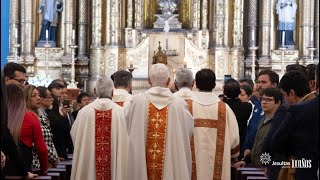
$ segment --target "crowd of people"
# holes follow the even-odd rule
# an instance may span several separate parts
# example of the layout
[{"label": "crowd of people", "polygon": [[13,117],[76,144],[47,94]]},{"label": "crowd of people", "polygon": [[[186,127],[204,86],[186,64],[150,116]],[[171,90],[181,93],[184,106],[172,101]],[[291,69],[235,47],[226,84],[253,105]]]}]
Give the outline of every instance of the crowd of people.
[{"label": "crowd of people", "polygon": [[[287,66],[286,72],[280,80],[278,73],[268,69],[260,71],[255,82],[249,78],[225,80],[222,94],[218,96],[213,92],[216,86],[216,74],[210,69],[201,69],[195,75],[187,68],[178,69],[174,82],[175,89],[169,88],[171,72],[165,64],[154,64],[150,69],[148,79],[150,88],[143,93],[132,95],[132,73],[121,69],[109,77],[104,77],[98,80],[94,89],[95,98],[91,101],[92,97],[86,92],[81,92],[76,100],[76,106],[70,106],[65,82],[58,79],[53,81],[48,87],[40,86],[36,87],[27,83],[26,72],[23,66],[15,63],[7,63],[1,75],[1,162],[2,176],[11,175],[19,175],[31,178],[47,173],[48,168],[56,167],[60,161],[68,160],[68,155],[73,153],[71,179],[88,179],[139,180],[154,179],[177,180],[196,179],[200,180],[219,179],[226,180],[231,179],[231,167],[266,167],[266,177],[271,180],[282,179],[311,180],[319,178],[318,170],[319,158],[319,64],[304,66],[297,64]],[[285,168],[281,162],[292,162],[290,166]],[[33,171],[35,167],[40,170]]]}]

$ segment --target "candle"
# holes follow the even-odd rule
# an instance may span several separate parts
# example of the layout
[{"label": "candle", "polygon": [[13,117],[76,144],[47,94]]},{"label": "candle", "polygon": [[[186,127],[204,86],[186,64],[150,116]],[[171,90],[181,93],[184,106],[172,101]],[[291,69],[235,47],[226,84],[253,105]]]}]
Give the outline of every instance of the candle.
[{"label": "candle", "polygon": [[76,39],[75,38],[75,30],[71,31],[73,32],[72,35],[72,40]]},{"label": "candle", "polygon": [[46,30],[46,39],[48,39],[48,30]]},{"label": "candle", "polygon": [[255,38],[254,34],[254,30],[252,30],[252,40],[254,43],[254,38]]},{"label": "candle", "polygon": [[285,43],[285,31],[282,31],[282,47],[284,47]]},{"label": "candle", "polygon": [[18,37],[18,31],[16,27],[15,29],[15,39],[19,38]]},{"label": "candle", "polygon": [[133,68],[133,58],[130,56],[129,58],[130,68]]},{"label": "candle", "polygon": [[311,36],[310,41],[313,42],[313,37],[314,39],[313,34],[313,30],[311,30]]},{"label": "candle", "polygon": [[184,68],[187,68],[187,62],[188,61],[184,60]]}]

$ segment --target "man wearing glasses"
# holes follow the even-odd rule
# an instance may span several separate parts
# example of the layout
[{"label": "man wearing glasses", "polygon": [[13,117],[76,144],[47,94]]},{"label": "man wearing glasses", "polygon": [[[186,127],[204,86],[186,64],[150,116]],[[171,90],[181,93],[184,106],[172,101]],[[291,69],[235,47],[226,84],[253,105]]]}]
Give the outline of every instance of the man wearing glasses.
[{"label": "man wearing glasses", "polygon": [[21,65],[13,62],[9,62],[11,63],[7,63],[4,68],[4,72],[5,80],[6,84],[14,84],[18,86],[23,88],[26,84],[27,83],[26,78],[26,72],[25,68]]},{"label": "man wearing glasses", "polygon": [[253,147],[249,154],[246,155],[241,161],[237,162],[234,166],[238,168],[238,167],[242,167],[247,165],[250,163],[254,167],[259,167],[263,166],[262,162],[260,161],[260,157],[262,154],[262,150],[264,139],[268,133],[269,131],[274,114],[278,108],[282,103],[283,96],[279,88],[268,88],[263,91],[263,92],[261,100],[261,105],[263,112],[264,110],[264,115],[258,125],[257,131],[254,142]]}]

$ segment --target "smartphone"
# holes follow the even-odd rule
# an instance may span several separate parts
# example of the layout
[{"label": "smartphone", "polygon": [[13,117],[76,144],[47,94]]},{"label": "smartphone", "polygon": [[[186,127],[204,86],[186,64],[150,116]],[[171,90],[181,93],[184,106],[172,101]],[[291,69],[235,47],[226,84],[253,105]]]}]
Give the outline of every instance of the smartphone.
[{"label": "smartphone", "polygon": [[68,100],[64,100],[63,105],[63,106],[67,106],[70,107],[70,101]]},{"label": "smartphone", "polygon": [[232,78],[231,75],[224,75],[224,83],[228,80]]}]

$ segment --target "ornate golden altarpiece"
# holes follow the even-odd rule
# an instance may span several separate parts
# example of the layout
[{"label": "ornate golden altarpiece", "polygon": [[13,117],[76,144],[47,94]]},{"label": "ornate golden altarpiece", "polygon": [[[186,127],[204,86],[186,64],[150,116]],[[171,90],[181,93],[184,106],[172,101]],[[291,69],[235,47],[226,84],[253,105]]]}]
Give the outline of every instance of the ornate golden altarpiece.
[{"label": "ornate golden altarpiece", "polygon": [[[57,47],[49,49],[49,72],[51,79],[60,78],[66,80],[70,80],[71,64],[71,50],[69,46],[72,42],[72,30],[76,31],[76,44],[78,48],[76,52],[76,79],[82,89],[85,83],[88,91],[92,92],[94,84],[99,77],[111,74],[117,70],[129,68],[129,59],[133,59],[134,70],[133,77],[139,82],[147,76],[148,70],[152,62],[152,58],[158,46],[158,41],[165,42],[165,33],[160,30],[153,29],[153,24],[156,20],[155,14],[159,13],[157,0],[63,0],[63,10],[59,18]],[[184,61],[193,72],[205,67],[213,69],[216,73],[217,79],[222,81],[225,74],[230,74],[235,78],[239,78],[251,73],[252,53],[248,51],[248,47],[259,46],[257,56],[259,68],[270,68],[280,72],[279,65],[279,58],[277,32],[277,16],[275,10],[276,0],[245,0],[179,0],[178,7],[179,20],[182,24],[182,29],[168,32],[168,47],[176,52],[168,57],[168,66],[173,70],[183,67]],[[18,29],[18,43],[22,45],[18,50],[19,58],[18,62],[26,67],[29,76],[35,76],[44,73],[45,48],[36,47],[41,25],[41,19],[37,12],[41,0],[10,0],[10,53],[7,61],[14,61],[14,55],[15,29]],[[319,49],[319,1],[314,0],[297,1],[298,6],[296,22],[296,29],[294,36],[296,43],[295,50],[286,52],[285,64],[296,62],[304,64],[310,63],[310,53],[308,49],[310,45],[310,34],[314,34],[314,46]],[[315,58],[318,59],[319,51],[315,50]],[[145,86],[138,83],[136,87]]]}]

